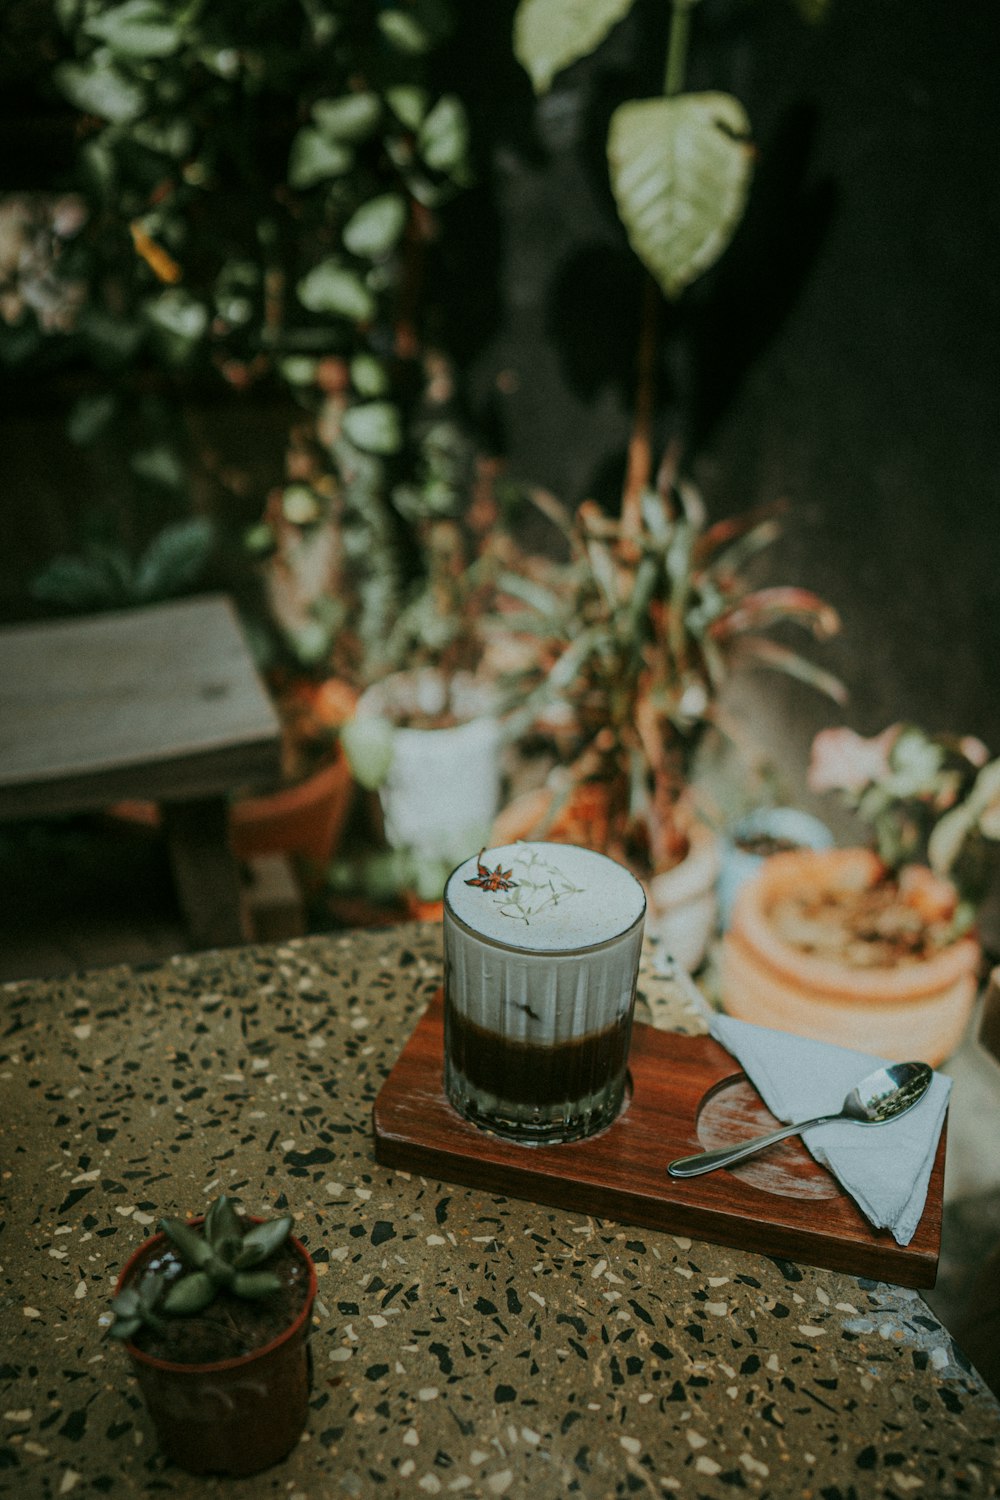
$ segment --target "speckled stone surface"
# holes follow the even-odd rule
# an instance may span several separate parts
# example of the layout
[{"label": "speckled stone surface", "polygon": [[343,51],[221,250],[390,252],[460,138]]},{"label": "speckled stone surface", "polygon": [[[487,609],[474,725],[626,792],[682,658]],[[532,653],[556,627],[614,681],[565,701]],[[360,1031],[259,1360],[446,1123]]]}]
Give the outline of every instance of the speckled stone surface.
[{"label": "speckled stone surface", "polygon": [[[391,1172],[374,1163],[370,1107],[401,1046],[441,980],[440,929],[411,927],[182,958],[146,972],[117,968],[70,981],[11,985],[0,990],[3,1227],[0,1252],[0,1494],[21,1497],[245,1495],[315,1500],[345,1496],[594,1497],[641,1495],[800,1497],[805,1500],[1000,1494],[1000,1407],[917,1293]],[[287,1461],[250,1481],[195,1480],[162,1460],[124,1354],[102,1326],[117,1270],[162,1214],[200,1211],[223,1189],[254,1213],[290,1207],[321,1275],[313,1331],[315,1379],[308,1433]],[[660,1024],[702,1029],[679,995],[644,968],[640,996]]]}]

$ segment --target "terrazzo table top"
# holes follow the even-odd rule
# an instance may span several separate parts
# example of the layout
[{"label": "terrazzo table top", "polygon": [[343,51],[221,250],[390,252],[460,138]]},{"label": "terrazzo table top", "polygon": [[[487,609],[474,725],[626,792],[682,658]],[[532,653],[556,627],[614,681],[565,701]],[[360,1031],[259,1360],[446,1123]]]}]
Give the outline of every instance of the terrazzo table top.
[{"label": "terrazzo table top", "polygon": [[[0,1137],[4,1202],[0,1257],[0,1494],[31,1500],[70,1496],[268,1496],[307,1500],[357,1496],[594,1497],[641,1495],[800,1497],[805,1500],[1000,1494],[1000,1407],[916,1292],[391,1172],[374,1163],[370,1106],[406,1038],[441,981],[440,929],[414,926],[177,958],[154,970],[111,969],[66,981],[10,985],[0,990]],[[107,1338],[104,1324],[117,1270],[162,1215],[201,1211],[223,1189],[254,1213],[290,1208],[320,1272],[313,1332],[315,1375],[309,1431],[285,1463],[248,1481],[193,1479],[161,1459],[123,1350]],[[643,966],[640,1006],[683,1031],[704,1029],[683,998]]]}]

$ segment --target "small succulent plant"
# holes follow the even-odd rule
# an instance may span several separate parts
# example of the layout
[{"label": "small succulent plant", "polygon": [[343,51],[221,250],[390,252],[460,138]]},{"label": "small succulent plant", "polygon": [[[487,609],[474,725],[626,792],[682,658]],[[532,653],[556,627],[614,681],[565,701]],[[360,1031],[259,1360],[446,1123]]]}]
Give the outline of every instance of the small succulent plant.
[{"label": "small succulent plant", "polygon": [[204,1310],[222,1290],[253,1301],[280,1289],[282,1283],[273,1272],[260,1269],[287,1240],[293,1221],[290,1215],[252,1225],[249,1230],[229,1199],[223,1194],[210,1205],[201,1230],[179,1219],[162,1219],[161,1228],[189,1269],[181,1277],[170,1280],[161,1272],[147,1271],[135,1285],[128,1286],[111,1302],[115,1318],[109,1333],[123,1339],[131,1339],[143,1325],[162,1329],[165,1316],[189,1316]]}]

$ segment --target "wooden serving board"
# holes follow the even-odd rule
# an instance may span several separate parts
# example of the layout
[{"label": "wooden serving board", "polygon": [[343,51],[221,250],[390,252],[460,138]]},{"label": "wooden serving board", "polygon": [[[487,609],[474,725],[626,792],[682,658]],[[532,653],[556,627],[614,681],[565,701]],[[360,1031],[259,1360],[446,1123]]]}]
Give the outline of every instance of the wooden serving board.
[{"label": "wooden serving board", "polygon": [[669,1177],[665,1164],[675,1157],[762,1132],[776,1124],[734,1059],[709,1036],[690,1037],[635,1023],[629,1059],[631,1088],[625,1107],[612,1125],[588,1139],[562,1145],[528,1146],[501,1138],[466,1121],[449,1104],[443,1086],[443,996],[439,991],[413,1032],[372,1107],[376,1160],[384,1165],[557,1207],[913,1287],[934,1286],[940,1249],[945,1140],[942,1132],[922,1219],[909,1246],[899,1246],[889,1231],[875,1230],[829,1172],[794,1138],[744,1166],[681,1181]]}]

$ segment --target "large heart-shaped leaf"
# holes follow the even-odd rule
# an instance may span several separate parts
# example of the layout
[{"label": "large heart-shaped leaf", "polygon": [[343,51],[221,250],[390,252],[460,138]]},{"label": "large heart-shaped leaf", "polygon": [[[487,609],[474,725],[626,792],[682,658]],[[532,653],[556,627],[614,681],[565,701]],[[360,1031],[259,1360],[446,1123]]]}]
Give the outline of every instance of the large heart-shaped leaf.
[{"label": "large heart-shaped leaf", "polygon": [[521,0],[514,19],[514,53],[527,72],[537,93],[546,93],[556,73],[594,50],[614,26],[631,8],[633,0]]},{"label": "large heart-shaped leaf", "polygon": [[749,120],[740,102],[727,94],[711,92],[626,103],[614,112],[609,133],[608,154],[612,187],[620,215],[634,250],[669,297],[674,297],[718,259],[728,245],[743,214],[752,175],[753,149],[749,139]]}]

